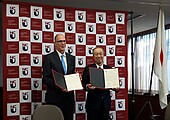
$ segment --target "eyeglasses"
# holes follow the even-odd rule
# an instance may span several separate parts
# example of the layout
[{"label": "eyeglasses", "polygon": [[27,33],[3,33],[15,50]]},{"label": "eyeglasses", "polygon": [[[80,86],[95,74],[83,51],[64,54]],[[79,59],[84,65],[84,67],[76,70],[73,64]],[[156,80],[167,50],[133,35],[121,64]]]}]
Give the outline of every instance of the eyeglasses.
[{"label": "eyeglasses", "polygon": [[61,43],[62,42],[66,42],[66,40],[57,40],[59,41],[55,41]]}]

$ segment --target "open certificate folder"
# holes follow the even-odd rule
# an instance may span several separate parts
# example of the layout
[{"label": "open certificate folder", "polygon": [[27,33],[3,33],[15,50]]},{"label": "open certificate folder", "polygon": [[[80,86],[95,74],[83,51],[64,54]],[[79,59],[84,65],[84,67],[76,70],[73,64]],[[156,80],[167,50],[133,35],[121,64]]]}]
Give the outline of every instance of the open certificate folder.
[{"label": "open certificate folder", "polygon": [[94,86],[97,88],[107,89],[108,88],[119,88],[120,84],[119,86],[119,79],[118,68],[106,69],[99,69],[91,67],[89,69],[90,76],[90,80],[93,87]]},{"label": "open certificate folder", "polygon": [[69,91],[76,90],[81,90],[83,89],[81,81],[79,77],[79,73],[71,74],[67,75],[63,75],[53,70],[52,71],[54,79],[56,85],[62,89],[65,89]]}]

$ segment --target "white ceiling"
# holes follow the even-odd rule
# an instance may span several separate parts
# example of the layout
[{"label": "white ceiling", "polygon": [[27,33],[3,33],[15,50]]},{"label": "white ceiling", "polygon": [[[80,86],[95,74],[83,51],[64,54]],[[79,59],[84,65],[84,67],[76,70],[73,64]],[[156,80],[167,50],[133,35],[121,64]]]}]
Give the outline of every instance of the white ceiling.
[{"label": "white ceiling", "polygon": [[[32,3],[45,4],[57,6],[64,6],[81,8],[85,8],[110,10],[117,10],[132,11],[134,12],[133,16],[136,16],[141,15],[141,17],[139,17],[133,20],[133,33],[137,33],[141,32],[154,28],[156,28],[157,23],[158,13],[160,2],[161,2],[164,9],[165,17],[165,24],[170,24],[170,12],[167,10],[170,9],[170,0],[9,0],[12,1],[30,2]],[[130,27],[131,25],[129,20],[128,23],[128,35],[130,35],[131,31]],[[5,1],[7,0],[2,0]]]}]

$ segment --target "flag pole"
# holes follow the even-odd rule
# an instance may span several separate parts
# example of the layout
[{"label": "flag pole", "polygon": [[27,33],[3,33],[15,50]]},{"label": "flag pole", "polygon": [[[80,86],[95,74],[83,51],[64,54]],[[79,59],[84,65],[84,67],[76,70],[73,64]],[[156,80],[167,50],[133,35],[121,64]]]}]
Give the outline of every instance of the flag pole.
[{"label": "flag pole", "polygon": [[[152,81],[153,74],[154,68],[154,59],[155,55],[153,53],[153,60],[151,73],[150,85],[149,89],[149,93],[148,93],[150,97],[151,93]],[[162,0],[161,1],[159,8],[160,9],[162,9]],[[158,15],[159,17],[159,12]],[[158,22],[157,25],[158,27]]]},{"label": "flag pole", "polygon": [[153,55],[153,60],[151,72],[151,76],[150,80],[149,89],[148,95],[151,96],[151,92],[152,82],[153,71],[154,63],[154,57]]},{"label": "flag pole", "polygon": [[134,12],[132,11],[130,11],[129,14],[130,14],[131,26],[131,63],[132,69],[131,67],[132,71],[131,69],[132,73],[132,101],[131,99],[132,105],[132,120],[134,120],[134,106],[135,102],[134,89],[134,51],[133,42],[134,44],[133,39],[133,16]]}]

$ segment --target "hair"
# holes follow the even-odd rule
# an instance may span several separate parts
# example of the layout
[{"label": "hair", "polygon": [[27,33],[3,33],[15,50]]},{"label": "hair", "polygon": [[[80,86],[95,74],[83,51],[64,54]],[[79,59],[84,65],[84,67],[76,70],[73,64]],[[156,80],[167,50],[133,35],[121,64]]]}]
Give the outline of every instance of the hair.
[{"label": "hair", "polygon": [[104,51],[103,48],[99,47],[95,47],[93,50],[93,54],[94,56],[94,51],[97,49],[101,49],[103,52],[104,55]]},{"label": "hair", "polygon": [[55,42],[58,35],[57,33],[54,38],[54,40]]},{"label": "hair", "polygon": [[56,41],[56,40],[59,34],[56,34],[54,38],[55,43]]},{"label": "hair", "polygon": [[61,33],[57,34],[56,34],[54,38],[54,40],[55,42],[58,36],[59,35],[63,35],[65,34],[60,34]]}]

